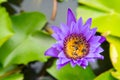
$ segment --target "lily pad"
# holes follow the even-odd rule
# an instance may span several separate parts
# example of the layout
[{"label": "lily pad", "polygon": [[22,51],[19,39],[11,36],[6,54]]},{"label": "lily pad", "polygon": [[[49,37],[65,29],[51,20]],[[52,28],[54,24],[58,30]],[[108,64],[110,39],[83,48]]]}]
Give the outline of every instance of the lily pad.
[{"label": "lily pad", "polygon": [[112,69],[109,70],[101,74],[94,79],[95,80],[104,80],[102,79],[107,80],[118,80],[116,79],[113,77],[112,78],[111,72],[114,70]]},{"label": "lily pad", "polygon": [[6,77],[3,79],[1,80],[23,80],[24,79],[23,74],[19,73],[16,73],[11,75],[7,77]]},{"label": "lily pad", "polygon": [[56,64],[54,64],[51,68],[47,69],[48,73],[49,73],[53,76],[58,80],[93,80],[95,76],[90,67],[88,67],[85,69],[81,68],[83,67],[77,66],[73,68],[69,65],[69,64],[65,66],[59,70],[56,69]]},{"label": "lily pad", "polygon": [[114,72],[111,72],[111,75],[117,79],[120,80],[120,72],[116,71],[112,71]]},{"label": "lily pad", "polygon": [[120,37],[118,37],[110,35],[111,36],[107,36],[107,40],[109,41],[110,45],[110,56],[112,64],[116,70],[120,72]]},{"label": "lily pad", "polygon": [[6,2],[8,0],[0,0],[0,3]]},{"label": "lily pad", "polygon": [[[117,1],[113,0],[109,0],[111,1],[109,5],[108,1],[106,0],[78,0],[79,2],[80,3],[84,5],[79,5],[79,7],[77,9],[77,17],[78,19],[81,15],[83,18],[84,20],[85,18],[85,20],[91,17],[93,20],[93,22],[92,27],[96,27],[98,28],[98,32],[104,33],[109,32],[109,34],[120,37],[119,29],[120,23],[119,24],[120,18],[120,14],[118,10],[115,9],[117,8],[113,7],[117,5],[112,5],[111,4],[118,3],[116,4],[120,3],[120,1],[116,0]],[[110,4],[111,6],[110,8]],[[120,8],[120,5],[119,6]]]},{"label": "lily pad", "polygon": [[26,64],[31,61],[38,60],[43,62],[47,61],[47,57],[44,56],[44,51],[51,46],[51,45],[54,41],[52,37],[49,35],[41,31],[41,30],[44,26],[47,21],[45,16],[41,13],[37,12],[33,12],[29,13],[23,13],[19,15],[16,15],[11,17],[13,25],[14,31],[15,31],[15,35],[4,44],[0,49],[0,53],[1,53],[0,57],[0,61],[4,68],[5,67],[9,65],[16,64]]},{"label": "lily pad", "polygon": [[[6,8],[0,7],[0,47],[10,38],[13,36],[13,31],[11,21],[9,16],[5,9]],[[2,0],[0,0],[0,1],[1,1]]]}]

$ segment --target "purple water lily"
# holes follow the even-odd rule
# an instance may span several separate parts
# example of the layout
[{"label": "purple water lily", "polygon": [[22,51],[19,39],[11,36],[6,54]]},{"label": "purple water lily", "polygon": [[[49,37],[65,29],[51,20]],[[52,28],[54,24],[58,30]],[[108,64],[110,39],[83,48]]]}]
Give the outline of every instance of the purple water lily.
[{"label": "purple water lily", "polygon": [[103,52],[103,49],[100,47],[101,43],[105,41],[105,38],[102,36],[97,36],[95,35],[97,28],[90,29],[91,23],[92,23],[92,19],[90,18],[87,20],[85,24],[83,24],[83,22],[82,18],[79,18],[79,19],[77,22],[75,17],[74,15],[71,10],[72,9],[68,9],[67,16],[67,24],[61,24],[60,28],[55,26],[52,26],[52,30],[55,32],[51,35],[58,41],[56,43],[52,45],[52,47],[48,49],[45,53],[45,55],[55,57],[57,58],[57,62],[56,62],[58,70],[59,69],[69,63],[70,63],[72,67],[76,66],[77,65],[81,66],[85,69],[88,64],[88,62],[95,61],[95,59],[104,59],[104,56],[100,55],[101,52]]}]

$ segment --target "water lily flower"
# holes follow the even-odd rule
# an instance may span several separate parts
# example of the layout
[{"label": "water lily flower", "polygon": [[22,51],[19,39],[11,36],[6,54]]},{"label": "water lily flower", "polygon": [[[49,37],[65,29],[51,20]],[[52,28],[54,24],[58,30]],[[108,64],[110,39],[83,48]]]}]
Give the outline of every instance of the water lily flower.
[{"label": "water lily flower", "polygon": [[67,22],[66,24],[62,24],[61,23],[60,28],[56,26],[52,26],[52,30],[55,32],[52,35],[52,37],[56,39],[56,43],[51,46],[45,53],[46,56],[50,56],[58,58],[56,64],[58,69],[59,69],[69,63],[70,63],[72,67],[76,66],[76,65],[80,66],[84,68],[88,65],[88,61],[89,62],[95,61],[95,59],[104,59],[104,55],[103,57],[100,53],[104,51],[100,46],[105,40],[106,39],[102,36],[100,36],[96,35],[96,32],[97,28],[90,29],[91,23],[92,23],[92,19],[90,18],[87,20],[85,24],[83,24],[83,22],[82,18],[79,18],[78,22],[70,8],[69,10],[68,8],[67,17]]}]

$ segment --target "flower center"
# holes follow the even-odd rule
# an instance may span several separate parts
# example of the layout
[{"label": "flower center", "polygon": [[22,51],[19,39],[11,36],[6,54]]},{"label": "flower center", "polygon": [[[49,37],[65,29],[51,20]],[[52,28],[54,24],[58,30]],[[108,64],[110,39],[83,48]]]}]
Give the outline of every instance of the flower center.
[{"label": "flower center", "polygon": [[64,41],[64,49],[65,55],[69,58],[74,59],[76,59],[74,60],[79,59],[87,55],[89,51],[89,45],[84,36],[81,34],[77,35],[79,34],[71,34],[67,36]]}]

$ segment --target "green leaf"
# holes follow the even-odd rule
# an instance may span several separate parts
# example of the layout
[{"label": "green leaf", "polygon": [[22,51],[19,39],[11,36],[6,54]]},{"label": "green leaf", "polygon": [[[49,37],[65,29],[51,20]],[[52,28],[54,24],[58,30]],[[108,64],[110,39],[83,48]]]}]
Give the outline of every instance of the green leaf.
[{"label": "green leaf", "polygon": [[93,79],[95,76],[91,69],[89,68],[91,67],[87,67],[86,69],[84,69],[79,66],[75,66],[77,67],[72,68],[69,64],[65,66],[59,70],[56,69],[56,64],[54,64],[51,68],[47,69],[48,72],[58,80],[93,80]]},{"label": "green leaf", "polygon": [[[7,12],[6,12],[5,8],[1,7],[0,8],[0,48],[12,35],[13,37],[13,33],[11,21],[9,17]],[[0,0],[0,1],[1,1],[2,0]]]},{"label": "green leaf", "polygon": [[[10,65],[12,66],[9,66],[5,68],[0,68],[0,80],[23,80],[23,74],[18,73],[21,71],[17,71],[15,74],[15,70],[16,71],[18,66],[14,65]],[[14,70],[14,71],[13,72],[13,70]],[[14,73],[14,74],[13,75],[13,73]]]},{"label": "green leaf", "polygon": [[105,15],[98,17],[94,19],[93,20],[93,26],[97,26],[98,27],[98,31],[102,33],[109,32],[109,34],[113,35],[118,36],[120,37],[119,27],[120,25],[119,20],[120,22],[120,15],[116,14],[108,14],[106,15]]},{"label": "green leaf", "polygon": [[116,12],[120,13],[120,8],[119,10],[120,4],[120,0],[109,0],[109,3],[108,0],[78,0],[78,2],[85,5],[96,9],[99,10],[111,13],[112,12]]},{"label": "green leaf", "polygon": [[97,10],[93,8],[90,8],[86,6],[78,6],[77,11],[77,18],[80,19],[78,18],[83,17],[84,22],[85,21],[89,18],[90,18],[90,17],[94,19],[94,18],[105,15],[107,14],[102,11]]},{"label": "green leaf", "polygon": [[109,0],[109,3],[108,0],[96,0],[100,2],[98,3],[100,3],[111,9],[111,11],[117,12],[120,13],[120,8],[119,10],[120,6],[120,0]]},{"label": "green leaf", "polygon": [[0,78],[1,80],[1,76],[10,71],[17,67],[16,65],[12,65],[4,68],[1,66],[0,71]]},{"label": "green leaf", "polygon": [[120,80],[120,72],[116,71],[112,72],[111,71],[111,75],[117,79]]},{"label": "green leaf", "polygon": [[11,75],[7,77],[6,77],[3,79],[1,80],[23,80],[23,74],[20,73],[16,73]]},{"label": "green leaf", "polygon": [[111,72],[114,70],[111,69],[101,74],[94,79],[95,80],[104,80],[102,79],[107,80],[118,80],[116,79],[113,77],[112,78]]},{"label": "green leaf", "polygon": [[37,12],[33,12],[31,13],[23,13],[19,15],[13,16],[12,19],[14,31],[15,31],[15,35],[3,45],[0,49],[0,53],[1,53],[0,57],[0,61],[4,67],[5,67],[12,64],[27,64],[28,62],[36,60],[43,61],[43,62],[47,60],[47,57],[44,56],[44,51],[48,48],[49,48],[52,43],[54,42],[53,38],[50,37],[50,35],[46,34],[39,30],[42,29],[46,22],[46,18],[45,17],[42,13]]},{"label": "green leaf", "polygon": [[116,37],[116,36],[109,35],[108,37],[107,35],[107,40],[109,41],[110,45],[110,57],[113,65],[116,70],[120,72],[120,37]]},{"label": "green leaf", "polygon": [[6,2],[8,0],[0,0],[0,3]]},{"label": "green leaf", "polygon": [[[78,0],[78,2],[87,6],[92,7],[98,10],[108,12],[110,11],[110,9],[104,5],[100,3],[100,0]],[[105,1],[106,0],[104,0],[104,1]]]},{"label": "green leaf", "polygon": [[77,18],[81,17],[80,16],[84,17],[82,18],[86,20],[91,17],[92,19],[93,17],[93,22],[92,26],[95,27],[97,26],[98,28],[98,32],[105,33],[106,32],[110,32],[108,33],[115,36],[119,36],[120,37],[119,29],[120,23],[119,24],[120,18],[120,14],[113,12],[104,12],[87,6],[79,6],[77,9]]}]

